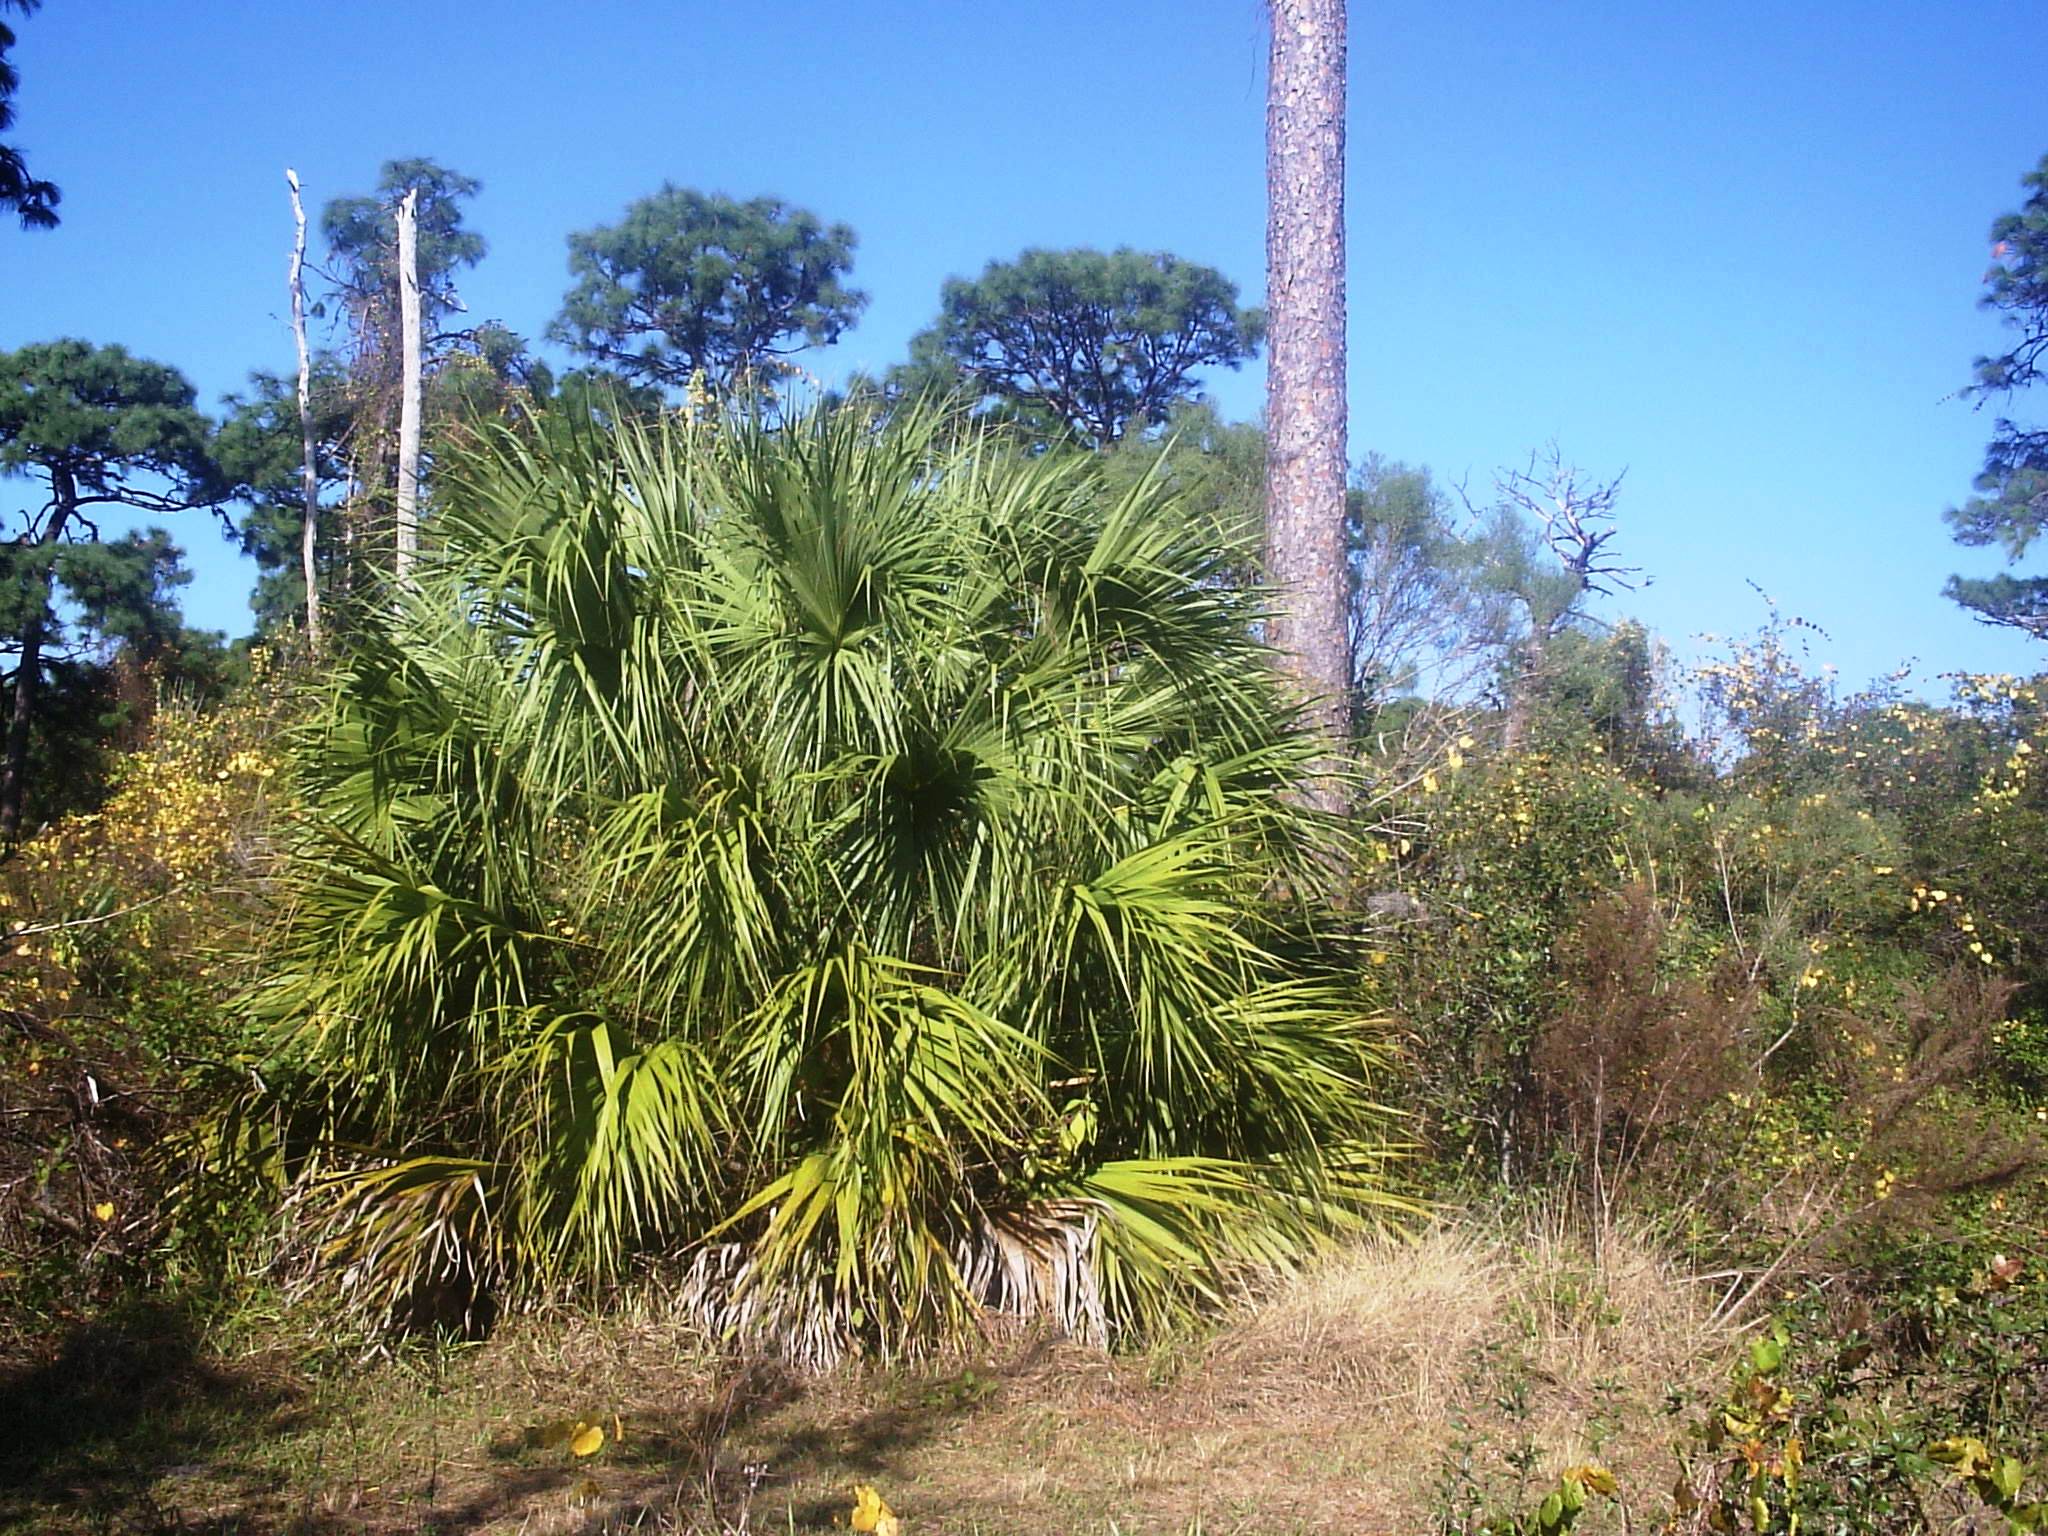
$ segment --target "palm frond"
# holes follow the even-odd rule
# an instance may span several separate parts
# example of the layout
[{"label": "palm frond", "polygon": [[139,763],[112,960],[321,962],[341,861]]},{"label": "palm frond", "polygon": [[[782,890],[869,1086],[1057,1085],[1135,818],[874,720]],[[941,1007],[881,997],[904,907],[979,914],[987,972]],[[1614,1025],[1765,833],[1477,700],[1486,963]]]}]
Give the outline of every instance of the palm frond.
[{"label": "palm frond", "polygon": [[1185,508],[1164,473],[1113,493],[1085,455],[1027,456],[931,412],[883,425],[848,410],[791,420],[480,428],[442,470],[435,535],[414,588],[383,606],[296,747],[308,804],[269,975],[251,1002],[276,1024],[276,1081],[330,1266],[358,1298],[385,1309],[447,1270],[516,1294],[666,1256],[685,1266],[692,1303],[720,1327],[805,1357],[924,1347],[990,1310],[1052,1318],[1081,1336],[1108,1341],[1222,1296],[1247,1268],[1293,1263],[1341,1225],[1393,1209],[1385,1190],[1387,1027],[1360,1003],[1324,892],[1349,832],[1291,791],[1329,766],[1257,639],[1266,595],[1242,582],[1249,551]]}]

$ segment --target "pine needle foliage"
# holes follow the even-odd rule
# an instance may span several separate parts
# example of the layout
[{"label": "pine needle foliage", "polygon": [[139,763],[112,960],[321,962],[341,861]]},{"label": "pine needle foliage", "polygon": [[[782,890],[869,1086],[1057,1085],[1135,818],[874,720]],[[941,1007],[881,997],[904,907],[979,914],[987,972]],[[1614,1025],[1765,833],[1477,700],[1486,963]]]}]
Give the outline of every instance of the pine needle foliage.
[{"label": "pine needle foliage", "polygon": [[1386,1027],[1362,1002],[1352,950],[1320,899],[1345,834],[1290,791],[1322,757],[1256,638],[1263,596],[1240,581],[1252,553],[1181,503],[1159,475],[1113,490],[1086,455],[1019,457],[930,412],[882,425],[847,409],[766,427],[730,422],[489,431],[440,477],[437,547],[417,585],[347,658],[298,750],[307,813],[289,871],[290,904],[255,1008],[278,1034],[273,1079],[302,1135],[296,1191],[326,1267],[360,1303],[396,1318],[437,1291],[514,1298],[560,1284],[606,1284],[646,1261],[679,1265],[691,1301],[727,1332],[806,1358],[920,1349],[995,1311],[1053,1317],[1081,1336],[1112,1342],[1216,1297],[1249,1266],[1289,1266],[1340,1228],[1387,1213]]}]

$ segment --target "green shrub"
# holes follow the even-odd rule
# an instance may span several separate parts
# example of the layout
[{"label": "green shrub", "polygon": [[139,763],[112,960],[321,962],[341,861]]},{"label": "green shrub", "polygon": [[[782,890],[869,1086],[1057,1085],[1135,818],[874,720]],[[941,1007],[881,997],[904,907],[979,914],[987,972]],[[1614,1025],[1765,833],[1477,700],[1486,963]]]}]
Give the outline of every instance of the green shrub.
[{"label": "green shrub", "polygon": [[1386,997],[1418,1040],[1418,1095],[1425,1122],[1443,1153],[1470,1168],[1525,1175],[1548,1144],[1543,1105],[1530,1062],[1539,1023],[1554,1012],[1564,989],[1555,949],[1589,901],[1625,882],[1637,865],[1656,807],[1653,795],[1632,784],[1598,752],[1570,758],[1547,751],[1463,758],[1457,749],[1442,773],[1423,776],[1417,815],[1429,829],[1402,858],[1381,847],[1382,865],[1366,872],[1380,882],[1393,882],[1410,899],[1408,925],[1386,947],[1391,962],[1379,973]]},{"label": "green shrub", "polygon": [[291,1166],[325,1265],[360,1302],[396,1319],[553,1284],[608,1281],[644,1255],[686,1258],[689,1294],[727,1330],[816,1358],[863,1343],[898,1351],[959,1330],[979,1306],[1052,1315],[1083,1336],[1114,1336],[1221,1290],[1236,1265],[1286,1262],[1384,1200],[1385,1118],[1373,1095],[1389,1051],[1320,891],[1344,835],[1290,793],[1319,754],[1253,636],[1261,598],[1234,578],[1249,558],[1151,477],[1113,493],[1085,458],[1005,456],[922,417],[883,430],[847,411],[768,430],[683,425],[536,438],[500,433],[442,473],[438,547],[418,585],[346,662],[298,757],[308,806],[269,977],[253,1004],[280,1032],[273,1078],[298,1137]]}]

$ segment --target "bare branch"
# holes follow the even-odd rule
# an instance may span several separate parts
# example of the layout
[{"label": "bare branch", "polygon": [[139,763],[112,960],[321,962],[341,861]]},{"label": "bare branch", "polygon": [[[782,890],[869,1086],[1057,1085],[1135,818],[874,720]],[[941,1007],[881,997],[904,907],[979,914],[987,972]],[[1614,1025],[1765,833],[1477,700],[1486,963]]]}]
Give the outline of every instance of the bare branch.
[{"label": "bare branch", "polygon": [[1647,586],[1640,567],[1627,566],[1614,559],[1606,548],[1618,532],[1613,517],[1626,469],[1604,483],[1586,479],[1580,469],[1564,462],[1558,445],[1554,442],[1531,454],[1527,469],[1497,474],[1494,485],[1502,500],[1530,515],[1541,526],[1545,540],[1582,589],[1605,594]]}]

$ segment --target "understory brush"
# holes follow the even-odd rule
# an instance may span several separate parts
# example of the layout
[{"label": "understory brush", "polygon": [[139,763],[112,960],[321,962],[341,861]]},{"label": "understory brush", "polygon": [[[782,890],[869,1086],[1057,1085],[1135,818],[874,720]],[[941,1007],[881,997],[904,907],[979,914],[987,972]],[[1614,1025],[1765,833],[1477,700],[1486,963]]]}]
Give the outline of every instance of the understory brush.
[{"label": "understory brush", "polygon": [[2048,824],[2039,682],[1966,677],[1942,706],[1887,688],[1845,698],[1797,665],[1782,625],[1702,672],[1697,734],[1655,709],[1642,637],[1561,646],[1578,670],[1506,751],[1484,709],[1416,706],[1338,778],[1361,806],[1348,824],[1297,793],[1328,762],[1271,677],[1248,546],[1153,474],[1115,482],[1078,457],[1020,459],[941,422],[823,416],[776,431],[684,420],[598,438],[556,424],[483,435],[443,466],[435,541],[415,590],[376,607],[318,676],[257,679],[217,709],[162,712],[101,810],[53,825],[0,862],[1,1518],[35,1530],[569,1531],[810,1529],[1349,1530],[1540,1536],[1566,1531],[1889,1533],[2043,1529],[2048,1461]]},{"label": "understory brush", "polygon": [[251,1037],[228,1004],[266,920],[261,896],[270,834],[286,800],[277,737],[291,708],[291,684],[258,662],[254,680],[225,702],[205,709],[170,702],[156,711],[149,740],[123,760],[99,809],[68,816],[22,844],[0,866],[0,914],[7,936],[0,968],[0,1246],[5,1258],[7,1303],[0,1327],[36,1329],[169,1287],[203,1290],[254,1261],[271,1214],[267,1203],[219,1186],[208,1177],[210,1116],[245,1086],[254,1061]]},{"label": "understory brush", "polygon": [[[1799,665],[1780,622],[1703,673],[1703,768],[1669,774],[1627,770],[1576,722],[1554,719],[1517,753],[1475,751],[1429,782],[1428,832],[1368,876],[1401,890],[1411,919],[1374,975],[1417,1042],[1418,1102],[1443,1192],[1469,1200],[1565,1198],[1594,1235],[1639,1222],[1703,1284],[1708,1318],[1749,1341],[1721,1394],[1673,1413],[1685,1467],[1665,1516],[1672,1530],[1896,1531],[2036,1528],[2042,1491],[2043,1272],[2048,1270],[2048,1103],[2039,1069],[2044,1025],[2039,876],[2045,798],[2034,764],[2048,744],[2037,679],[1961,678],[1948,708],[1881,690],[1845,699]],[[1566,1470],[1540,1503],[1486,1527],[1527,1533],[1594,1518],[1607,1487]]]}]

